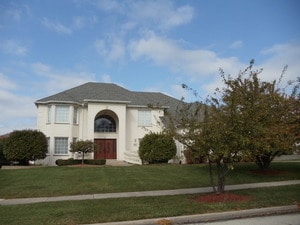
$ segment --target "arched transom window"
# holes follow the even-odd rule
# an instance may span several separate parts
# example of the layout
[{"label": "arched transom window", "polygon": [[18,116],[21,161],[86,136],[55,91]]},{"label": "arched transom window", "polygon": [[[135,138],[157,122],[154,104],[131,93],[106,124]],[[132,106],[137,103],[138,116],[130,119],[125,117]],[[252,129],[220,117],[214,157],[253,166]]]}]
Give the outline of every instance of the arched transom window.
[{"label": "arched transom window", "polygon": [[116,132],[116,123],[114,119],[110,116],[106,115],[101,115],[97,117],[96,118],[94,122],[94,131],[97,132]]}]

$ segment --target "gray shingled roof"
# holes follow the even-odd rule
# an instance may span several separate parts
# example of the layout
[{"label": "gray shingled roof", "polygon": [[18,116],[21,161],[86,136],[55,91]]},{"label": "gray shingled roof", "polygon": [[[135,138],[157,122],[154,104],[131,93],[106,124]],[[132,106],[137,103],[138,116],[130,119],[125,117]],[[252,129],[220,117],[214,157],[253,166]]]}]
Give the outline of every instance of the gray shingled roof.
[{"label": "gray shingled roof", "polygon": [[85,103],[88,100],[114,102],[128,102],[128,105],[133,106],[146,106],[150,105],[154,106],[169,107],[173,112],[180,103],[180,100],[161,93],[155,92],[140,92],[130,91],[126,89],[115,84],[109,83],[96,83],[90,82],[67,90],[41,99],[34,102],[37,104],[42,104],[54,102],[73,102],[81,104]]}]

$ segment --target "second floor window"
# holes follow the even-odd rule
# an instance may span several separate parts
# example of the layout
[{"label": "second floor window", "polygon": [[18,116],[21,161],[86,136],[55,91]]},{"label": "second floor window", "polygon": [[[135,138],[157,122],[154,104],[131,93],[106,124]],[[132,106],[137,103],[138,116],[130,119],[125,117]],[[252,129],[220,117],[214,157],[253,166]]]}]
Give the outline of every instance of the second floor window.
[{"label": "second floor window", "polygon": [[115,120],[111,117],[107,115],[102,115],[98,117],[97,117],[94,122],[94,131],[97,132],[116,132],[116,125]]},{"label": "second floor window", "polygon": [[78,107],[74,107],[73,116],[73,124],[78,124]]},{"label": "second floor window", "polygon": [[58,123],[69,123],[69,108],[71,107],[62,105],[57,105],[55,108],[55,122]]},{"label": "second floor window", "polygon": [[52,121],[52,106],[50,105],[48,105],[47,112],[47,123],[51,123]]},{"label": "second floor window", "polygon": [[139,110],[138,113],[138,126],[150,126],[152,125],[151,120],[151,111],[149,110]]}]

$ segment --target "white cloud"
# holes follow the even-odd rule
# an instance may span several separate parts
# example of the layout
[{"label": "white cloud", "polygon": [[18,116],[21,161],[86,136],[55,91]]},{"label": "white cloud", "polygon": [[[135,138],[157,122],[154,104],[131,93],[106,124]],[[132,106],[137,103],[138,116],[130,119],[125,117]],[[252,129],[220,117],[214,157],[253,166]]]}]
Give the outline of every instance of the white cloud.
[{"label": "white cloud", "polygon": [[8,21],[17,22],[17,23],[22,21],[25,17],[30,17],[31,15],[31,10],[27,5],[22,3],[18,4],[11,2],[6,2],[9,3],[5,6],[6,7],[2,6],[3,11],[2,9],[1,14],[3,21]]},{"label": "white cloud", "polygon": [[101,81],[105,83],[112,83],[110,75],[106,74],[105,74],[101,76]]},{"label": "white cloud", "polygon": [[[219,69],[222,68],[226,74],[237,75],[239,71],[247,66],[247,64],[242,63],[237,57],[222,57],[212,50],[200,49],[188,49],[180,45],[180,43],[169,39],[158,36],[152,32],[142,39],[132,41],[129,48],[130,50],[131,59],[135,61],[145,59],[159,66],[169,68],[170,71],[186,76],[188,78],[183,82],[187,84],[191,83],[196,90],[199,91],[199,95],[204,98],[209,94],[213,93],[217,87],[222,87],[222,80],[220,76]],[[174,95],[178,96],[177,92],[190,100],[194,97],[190,94],[180,93],[180,87],[173,86]]]},{"label": "white cloud", "polygon": [[65,26],[59,22],[55,21],[56,22],[52,21],[48,20],[50,19],[44,18],[43,17],[42,23],[45,27],[56,32],[60,34],[64,34],[68,35],[72,34],[72,29],[66,26]]},{"label": "white cloud", "polygon": [[33,103],[34,101],[32,97],[22,95],[15,93],[18,90],[19,86],[2,73],[0,73],[0,104],[1,108],[0,127],[0,135],[10,132],[15,129],[33,128],[35,125],[35,120],[34,123],[28,122],[35,117],[35,107]]},{"label": "white cloud", "polygon": [[261,63],[257,66],[263,68],[262,75],[261,73],[262,78],[266,79],[270,81],[276,79],[278,80],[285,65],[289,67],[284,75],[282,82],[282,87],[286,84],[288,80],[295,80],[299,76],[300,66],[300,42],[289,42],[291,43],[279,44],[275,45],[269,48],[264,49],[261,53],[263,55],[267,58]]},{"label": "white cloud", "polygon": [[121,4],[117,1],[113,0],[93,0],[89,2],[92,2],[90,3],[105,11],[118,11],[122,8]]},{"label": "white cloud", "polygon": [[[166,0],[162,1],[105,1],[99,0],[101,1],[91,1],[90,3],[97,6],[100,9],[106,12],[110,12],[107,21],[112,20],[110,30],[110,34],[108,34],[103,38],[99,39],[94,42],[94,46],[97,52],[109,63],[124,59],[128,52],[128,42],[130,42],[128,38],[136,35],[138,36],[150,30],[153,30],[160,33],[164,33],[172,28],[189,23],[194,18],[194,9],[188,5],[177,6],[173,1]],[[82,23],[80,19],[78,23],[80,27]]]},{"label": "white cloud", "polygon": [[194,15],[194,10],[191,6],[187,5],[176,7],[173,1],[167,0],[162,1],[158,0],[144,1],[125,1],[104,0],[100,0],[96,1],[91,1],[89,2],[104,11],[109,12],[111,16],[114,13],[126,18],[122,21],[127,21],[131,24],[139,24],[139,26],[146,26],[152,29],[168,29],[188,23],[191,21]]},{"label": "white cloud", "polygon": [[32,71],[36,74],[34,75],[42,76],[46,78],[41,85],[42,85],[43,93],[47,94],[51,94],[71,88],[75,86],[80,85],[84,83],[94,81],[95,79],[95,75],[90,73],[73,71],[59,71],[55,70],[50,66],[46,64],[40,63],[35,63],[31,65]]},{"label": "white cloud", "polygon": [[99,54],[104,57],[106,61],[110,63],[113,62],[117,61],[124,58],[126,49],[125,45],[122,39],[118,38],[112,38],[114,39],[106,40],[108,41],[100,39],[95,41],[94,46],[96,50],[98,53]]},{"label": "white cloud", "polygon": [[7,78],[4,74],[0,72],[0,90],[5,90],[5,89],[7,90],[14,89],[18,86],[17,85]]},{"label": "white cloud", "polygon": [[18,42],[14,40],[4,40],[0,45],[0,49],[7,54],[21,56],[26,56],[28,52],[28,49],[24,46]]},{"label": "white cloud", "polygon": [[128,18],[141,24],[145,24],[150,25],[153,29],[157,28],[164,29],[168,29],[188,23],[192,20],[194,13],[193,8],[187,5],[181,6],[177,8],[173,5],[175,4],[171,1],[133,1],[128,6],[127,14]]},{"label": "white cloud", "polygon": [[131,56],[133,60],[137,60],[141,58],[145,58],[151,60],[156,64],[162,66],[168,67],[171,71],[185,74],[193,78],[197,78],[209,76],[213,75],[217,73],[220,67],[227,71],[231,72],[235,68],[241,64],[236,57],[223,58],[219,57],[215,52],[208,50],[199,49],[193,50],[185,49],[173,41],[165,38],[159,37],[152,33],[143,39],[132,41],[130,45]]},{"label": "white cloud", "polygon": [[234,49],[241,48],[243,45],[243,41],[239,40],[238,40],[234,42],[229,46],[229,48]]},{"label": "white cloud", "polygon": [[169,12],[169,15],[166,15],[166,18],[163,26],[168,28],[169,27],[173,27],[188,23],[192,20],[193,16],[193,8],[189,6],[182,6],[184,7],[180,7],[174,11]]},{"label": "white cloud", "polygon": [[95,16],[85,17],[81,16],[77,16],[73,18],[73,26],[72,24],[73,29],[83,29],[83,28],[91,26],[98,23],[98,18]]}]

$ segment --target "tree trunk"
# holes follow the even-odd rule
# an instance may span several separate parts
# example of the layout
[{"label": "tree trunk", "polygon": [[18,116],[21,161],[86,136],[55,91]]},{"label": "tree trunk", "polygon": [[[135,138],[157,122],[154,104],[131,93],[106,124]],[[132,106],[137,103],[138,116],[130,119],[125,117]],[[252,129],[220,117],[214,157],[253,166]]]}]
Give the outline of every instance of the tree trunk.
[{"label": "tree trunk", "polygon": [[275,157],[281,154],[281,152],[279,151],[274,151],[272,152],[265,153],[262,155],[256,155],[255,158],[255,162],[259,167],[262,170],[267,170],[269,167],[271,162],[273,161],[274,157]]},{"label": "tree trunk", "polygon": [[266,170],[268,169],[270,164],[272,160],[271,156],[269,155],[259,155],[261,156],[256,156],[255,158],[255,162],[261,170]]},{"label": "tree trunk", "polygon": [[84,152],[82,152],[82,166],[84,163]]},{"label": "tree trunk", "polygon": [[217,165],[218,179],[217,194],[223,193],[225,189],[225,175],[224,166],[223,166],[221,161],[217,161]]},{"label": "tree trunk", "polygon": [[214,192],[216,193],[217,191],[214,183],[213,176],[212,167],[211,162],[208,158],[209,166],[209,170],[211,185],[212,187]]},{"label": "tree trunk", "polygon": [[210,159],[209,162],[209,169],[211,185],[213,189],[213,191],[217,194],[223,193],[225,190],[225,177],[228,171],[227,166],[227,165],[222,163],[221,161],[217,161],[216,163],[217,169],[217,185],[215,185],[213,177],[213,170]]}]

